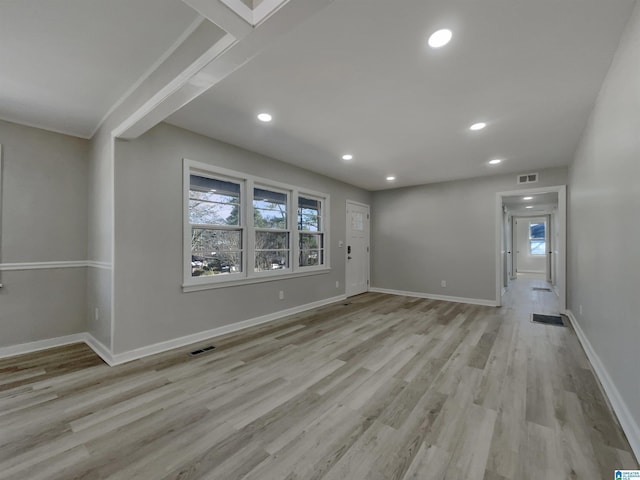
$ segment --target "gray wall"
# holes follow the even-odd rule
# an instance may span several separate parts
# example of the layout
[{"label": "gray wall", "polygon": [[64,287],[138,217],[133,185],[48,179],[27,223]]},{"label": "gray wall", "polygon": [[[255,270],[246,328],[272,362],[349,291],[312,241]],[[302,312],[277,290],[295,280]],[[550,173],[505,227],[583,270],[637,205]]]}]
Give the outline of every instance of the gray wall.
[{"label": "gray wall", "polygon": [[[120,352],[252,318],[343,294],[345,277],[344,250],[337,247],[338,241],[345,239],[346,212],[344,203],[349,199],[370,204],[370,194],[365,191],[284,163],[165,124],[161,124],[137,140],[116,142],[115,188],[115,323],[114,354]],[[182,160],[186,158],[328,193],[331,205],[331,272],[325,274],[188,293],[182,293],[183,224],[182,201]],[[278,290],[285,290],[285,300],[278,300]],[[340,281],[340,288],[336,288],[335,281]]]},{"label": "gray wall", "polygon": [[[87,254],[87,167],[88,141],[7,122],[0,121],[0,142],[3,146],[2,225],[2,263],[22,263],[64,261],[85,261]],[[41,269],[1,272],[4,286],[0,291],[0,346],[7,346],[71,334],[85,331],[85,291],[86,268]]]},{"label": "gray wall", "polygon": [[[516,190],[526,188],[516,184],[516,174],[502,175],[375,192],[373,196],[372,221],[372,287],[495,301],[495,252],[496,248],[495,229],[495,196],[496,192]],[[539,187],[567,184],[567,168],[540,170],[539,182],[530,186]],[[440,287],[441,280],[446,280],[447,288]]]},{"label": "gray wall", "polygon": [[87,274],[87,290],[85,312],[87,323],[87,331],[107,348],[111,349],[112,303],[112,269],[113,227],[113,140],[107,128],[102,128],[90,142],[88,183],[89,187],[88,196],[88,259],[94,262],[99,262],[99,266],[95,265],[89,267]]},{"label": "gray wall", "polygon": [[[568,272],[569,276],[569,307],[636,420],[636,425],[640,425],[640,384],[638,370],[640,363],[640,350],[637,343],[640,338],[640,256],[637,250],[640,243],[640,63],[640,6],[637,6],[602,89],[575,159],[570,168]],[[584,312],[580,316],[580,304]]]}]

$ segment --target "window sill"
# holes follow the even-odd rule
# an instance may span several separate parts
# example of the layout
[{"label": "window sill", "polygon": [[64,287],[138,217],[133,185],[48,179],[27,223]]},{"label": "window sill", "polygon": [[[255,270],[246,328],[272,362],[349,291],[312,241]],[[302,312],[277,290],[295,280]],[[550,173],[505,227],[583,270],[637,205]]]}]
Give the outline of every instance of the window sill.
[{"label": "window sill", "polygon": [[326,268],[316,269],[307,271],[268,276],[263,276],[226,281],[221,281],[197,283],[186,283],[182,285],[182,291],[185,293],[238,286],[284,280],[294,278],[318,275],[327,274],[332,270],[328,267]]}]

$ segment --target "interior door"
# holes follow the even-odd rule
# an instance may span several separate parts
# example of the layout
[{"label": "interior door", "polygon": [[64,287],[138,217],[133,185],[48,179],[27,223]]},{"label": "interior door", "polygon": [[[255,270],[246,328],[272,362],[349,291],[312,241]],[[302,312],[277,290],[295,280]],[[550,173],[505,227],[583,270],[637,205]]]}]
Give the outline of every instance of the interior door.
[{"label": "interior door", "polygon": [[346,249],[346,295],[349,296],[357,295],[368,291],[369,283],[369,206],[352,202],[347,202]]}]

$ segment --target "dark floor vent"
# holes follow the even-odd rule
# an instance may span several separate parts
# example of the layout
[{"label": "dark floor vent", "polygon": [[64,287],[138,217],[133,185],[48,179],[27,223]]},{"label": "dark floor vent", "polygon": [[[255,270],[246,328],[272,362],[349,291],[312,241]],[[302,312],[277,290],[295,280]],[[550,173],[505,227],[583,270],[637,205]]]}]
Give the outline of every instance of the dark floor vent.
[{"label": "dark floor vent", "polygon": [[209,345],[200,349],[193,351],[188,354],[191,356],[197,356],[213,350],[215,349],[215,346],[211,345]]},{"label": "dark floor vent", "polygon": [[538,291],[551,292],[553,291],[549,288],[539,287],[533,287],[532,290],[534,291]]},{"label": "dark floor vent", "polygon": [[531,318],[532,322],[537,323],[548,325],[559,326],[564,327],[565,325],[563,320],[561,316],[557,315],[549,315],[537,314],[533,313]]}]

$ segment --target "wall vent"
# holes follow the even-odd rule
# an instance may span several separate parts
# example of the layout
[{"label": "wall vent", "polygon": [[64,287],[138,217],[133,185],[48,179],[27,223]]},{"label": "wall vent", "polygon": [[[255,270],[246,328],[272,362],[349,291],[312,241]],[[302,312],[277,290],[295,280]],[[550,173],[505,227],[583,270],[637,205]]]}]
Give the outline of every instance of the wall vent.
[{"label": "wall vent", "polygon": [[529,174],[524,174],[518,175],[517,179],[517,183],[520,184],[538,183],[538,173],[527,173]]},{"label": "wall vent", "polygon": [[209,345],[200,349],[193,351],[188,354],[191,356],[197,356],[205,353],[209,351],[211,351],[215,349],[215,346],[211,345]]}]

